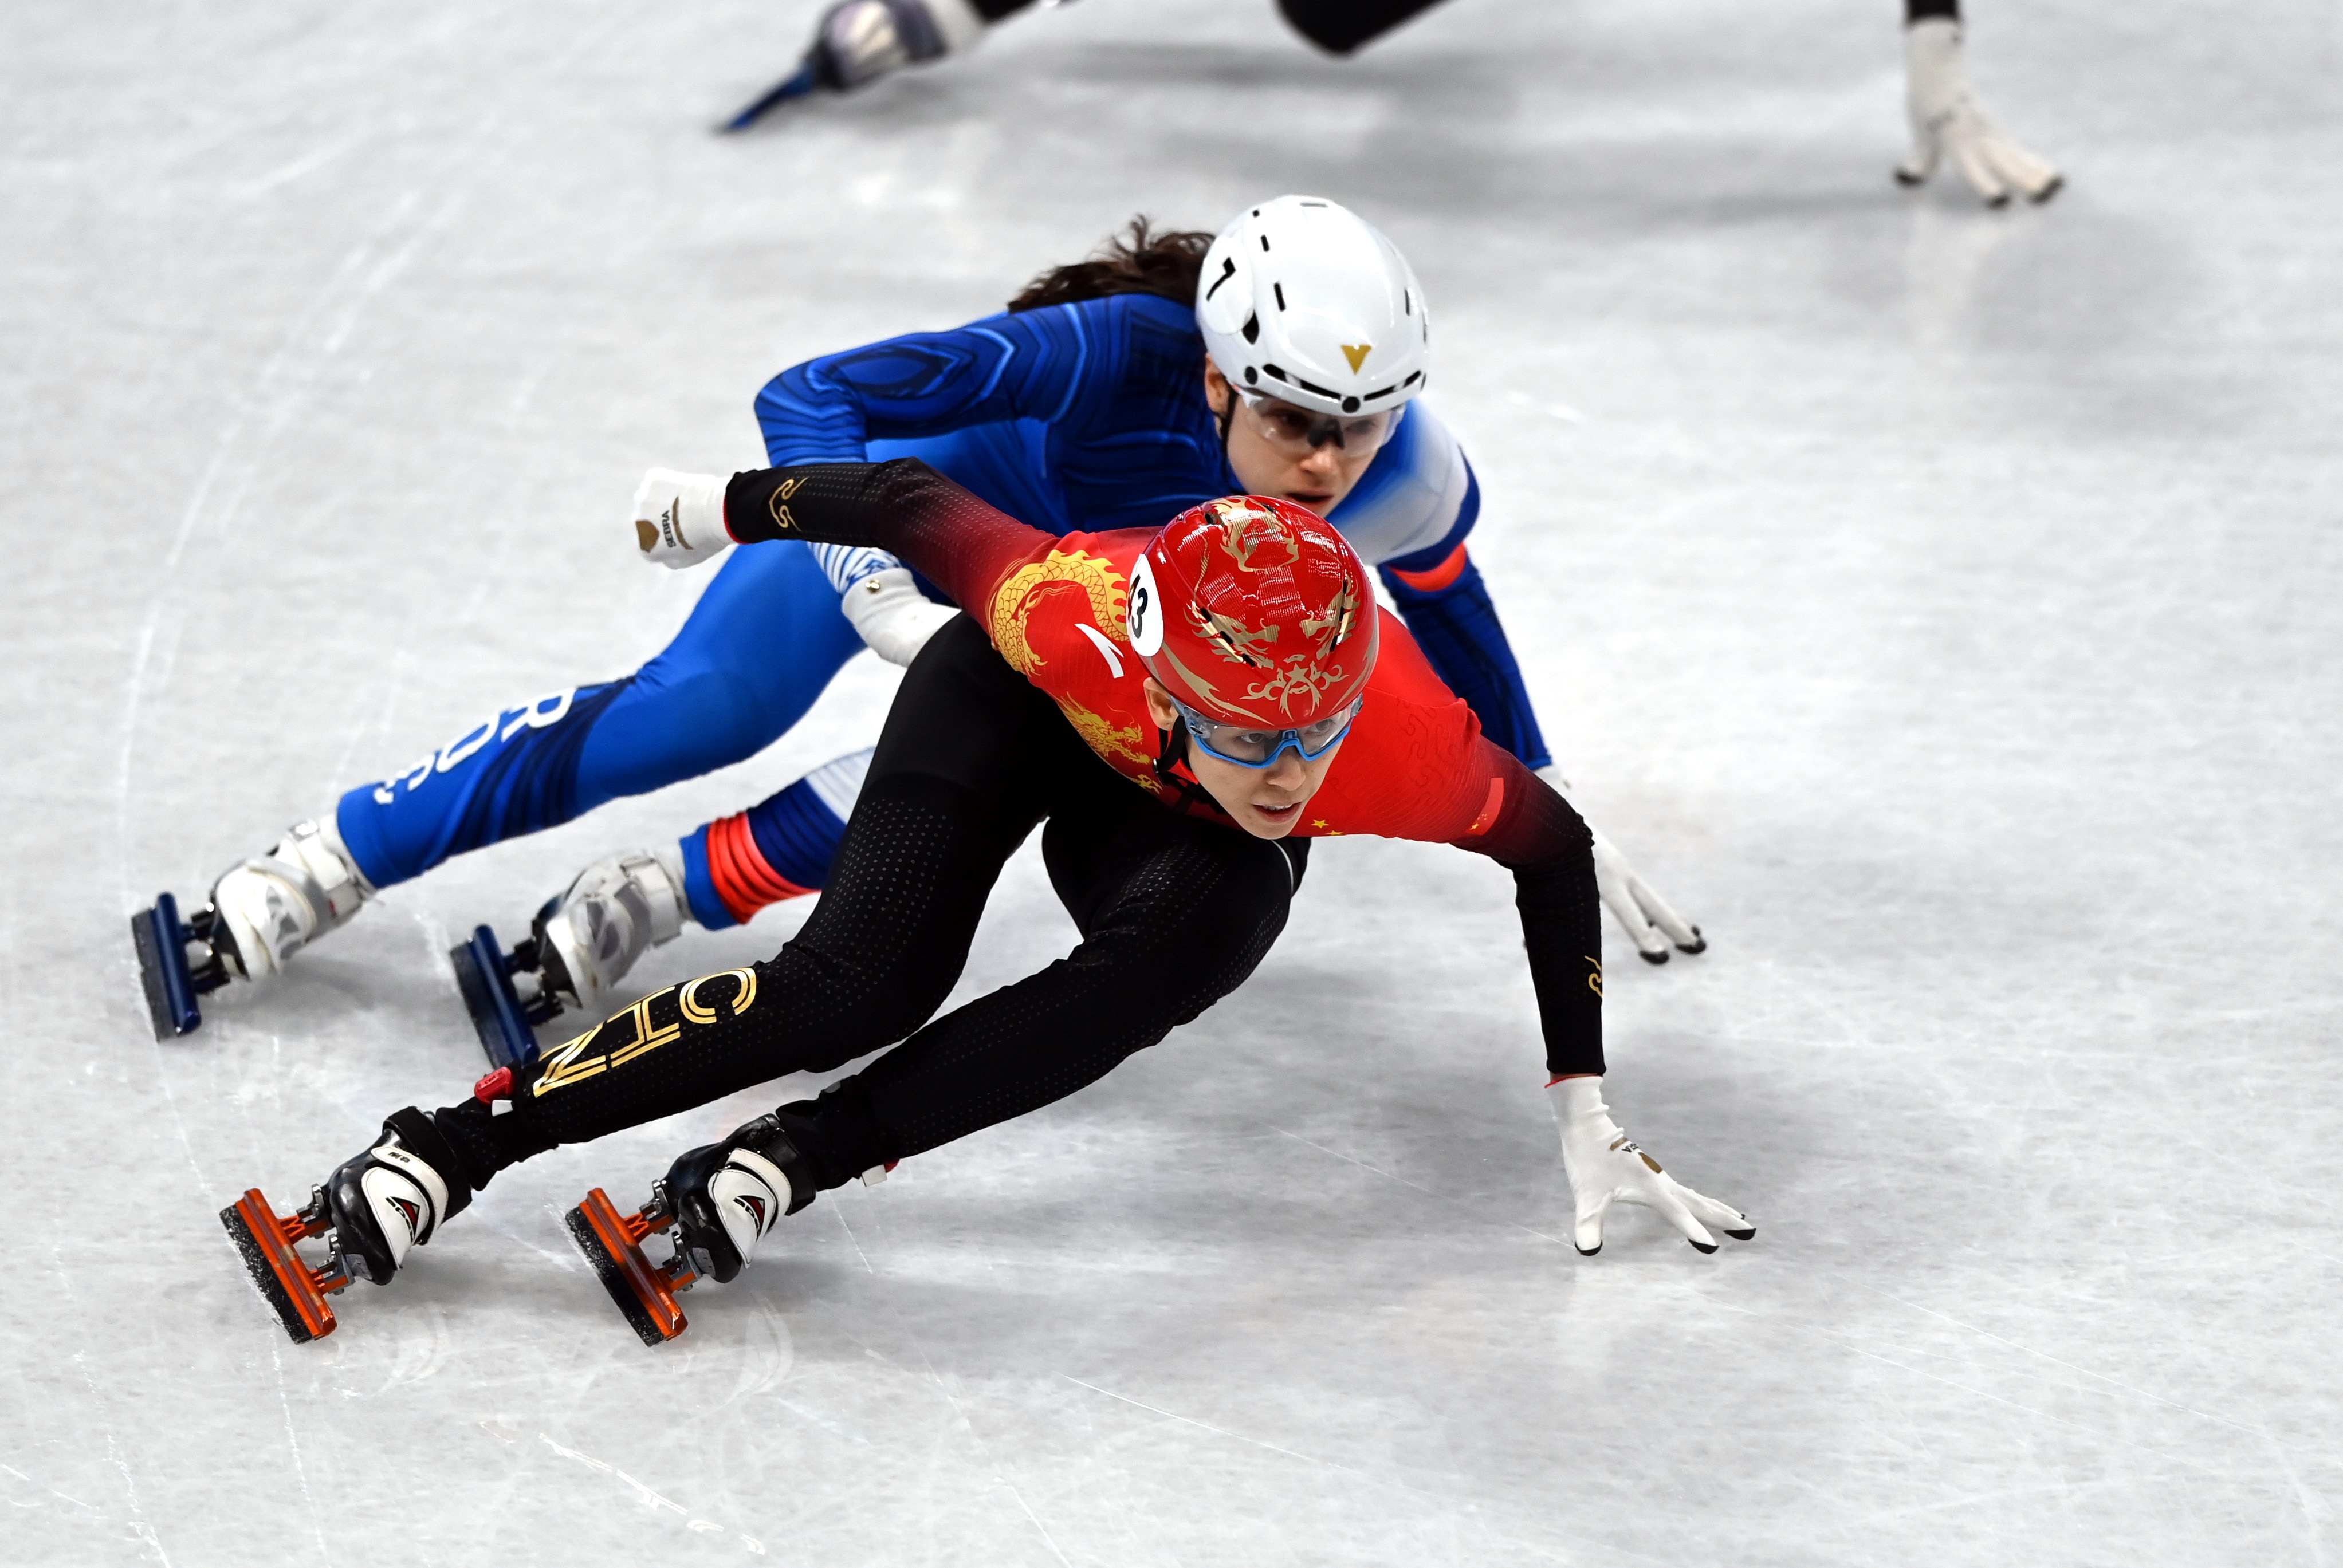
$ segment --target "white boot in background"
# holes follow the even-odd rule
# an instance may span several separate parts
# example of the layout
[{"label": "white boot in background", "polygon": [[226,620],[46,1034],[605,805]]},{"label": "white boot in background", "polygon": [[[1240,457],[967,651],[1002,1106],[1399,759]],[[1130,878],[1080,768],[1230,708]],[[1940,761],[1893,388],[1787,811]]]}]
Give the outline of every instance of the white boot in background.
[{"label": "white boot in background", "polygon": [[546,991],[587,1012],[602,1011],[608,996],[647,950],[674,939],[689,918],[680,846],[669,845],[658,851],[629,851],[597,862],[579,874],[563,894],[548,903],[533,922]]},{"label": "white boot in background", "polygon": [[297,823],[266,856],[247,859],[221,875],[208,900],[216,913],[212,946],[232,976],[256,982],[277,976],[292,955],[322,935],[347,922],[375,891],[354,863],[329,818]]},{"label": "white boot in background", "polygon": [[1895,174],[1906,186],[1921,185],[1947,157],[1988,206],[2006,205],[2012,188],[2037,204],[2052,197],[2064,178],[2051,164],[2015,142],[2000,130],[1978,101],[1966,76],[1960,24],[1947,17],[1926,17],[1906,26],[1907,108],[1914,136],[1914,152]]}]

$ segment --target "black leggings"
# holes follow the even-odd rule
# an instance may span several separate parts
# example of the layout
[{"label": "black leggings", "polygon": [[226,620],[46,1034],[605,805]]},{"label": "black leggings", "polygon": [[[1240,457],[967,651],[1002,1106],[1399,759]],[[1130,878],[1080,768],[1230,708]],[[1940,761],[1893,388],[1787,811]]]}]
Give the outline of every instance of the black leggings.
[{"label": "black leggings", "polygon": [[[818,1100],[786,1108],[792,1135],[823,1188],[1061,1099],[1200,1014],[1246,980],[1280,933],[1305,861],[1306,840],[1268,842],[1212,821],[1177,815],[1092,754],[1052,701],[1008,666],[965,616],[933,637],[900,685],[827,886],[803,929],[772,960],[653,994],[517,1073],[510,1114],[492,1117],[477,1100],[435,1116],[478,1185],[514,1159],[658,1119],[793,1071],[825,1071],[899,1040],[903,1043]],[[1046,821],[1042,851],[1054,889],[1082,935],[1072,952],[1029,977],[930,1021],[960,977],[982,909],[1002,865],[1037,823]]]}]

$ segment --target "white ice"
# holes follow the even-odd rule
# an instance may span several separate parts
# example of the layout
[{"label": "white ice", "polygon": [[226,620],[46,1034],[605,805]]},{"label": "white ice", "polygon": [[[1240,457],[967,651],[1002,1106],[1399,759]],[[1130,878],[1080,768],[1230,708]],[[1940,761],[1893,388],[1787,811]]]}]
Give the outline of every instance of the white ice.
[{"label": "white ice", "polygon": [[[1956,186],[1892,186],[1905,144],[1894,0],[1457,1],[1348,65],[1312,57],[1259,0],[1108,0],[1020,19],[971,60],[721,140],[706,128],[789,65],[811,4],[23,4],[0,19],[0,495],[5,495],[6,1194],[0,1203],[0,1561],[26,1563],[784,1562],[809,1564],[2323,1564],[2343,1549],[2336,1304],[2343,553],[2338,25],[2334,5],[1972,0],[1973,66],[1987,102],[2071,176],[2052,206],[1987,213]],[[640,468],[753,463],[755,388],[799,357],[983,312],[1135,211],[1202,226],[1287,188],[1352,201],[1405,246],[1435,307],[1438,406],[1470,445],[1488,500],[1476,546],[1584,802],[1714,944],[1657,970],[1610,939],[1611,1101],[1675,1173],[1752,1211],[1759,1237],[1704,1259],[1633,1211],[1598,1259],[1576,1257],[1505,878],[1442,848],[1328,843],[1282,945],[1239,996],[1087,1092],[820,1202],[741,1284],[692,1293],[685,1341],[647,1352],[566,1246],[556,1215],[594,1184],[635,1200],[676,1151],[811,1085],[797,1080],[510,1171],[389,1290],[355,1289],[330,1340],[290,1346],[247,1284],[214,1215],[247,1185],[295,1200],[397,1106],[459,1096],[480,1066],[441,953],[474,920],[516,925],[584,860],[735,809],[874,731],[892,678],[865,656],[789,739],[748,765],[446,867],[303,957],[281,994],[151,1041],[125,922],[159,888],[198,896],[223,865],[508,701],[629,668],[664,642],[699,585],[637,566],[622,511]],[[1071,938],[1035,865],[1006,879],[961,994],[1025,973]],[[803,913],[662,949],[650,984],[769,953]]]}]

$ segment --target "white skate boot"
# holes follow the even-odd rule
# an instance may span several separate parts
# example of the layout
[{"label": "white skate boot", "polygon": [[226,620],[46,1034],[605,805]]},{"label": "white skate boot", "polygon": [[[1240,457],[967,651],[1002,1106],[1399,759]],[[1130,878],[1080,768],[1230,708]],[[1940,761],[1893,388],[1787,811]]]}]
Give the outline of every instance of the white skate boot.
[{"label": "white skate boot", "polygon": [[689,917],[684,893],[684,873],[680,846],[670,843],[659,850],[625,852],[591,865],[540,911],[532,927],[541,974],[540,994],[559,997],[565,1005],[589,1012],[604,1011],[608,995],[647,950],[675,939]]},{"label": "white skate boot", "polygon": [[211,947],[231,976],[258,982],[275,978],[294,953],[348,920],[375,891],[351,858],[329,819],[297,823],[266,856],[247,859],[221,875],[211,892]]}]

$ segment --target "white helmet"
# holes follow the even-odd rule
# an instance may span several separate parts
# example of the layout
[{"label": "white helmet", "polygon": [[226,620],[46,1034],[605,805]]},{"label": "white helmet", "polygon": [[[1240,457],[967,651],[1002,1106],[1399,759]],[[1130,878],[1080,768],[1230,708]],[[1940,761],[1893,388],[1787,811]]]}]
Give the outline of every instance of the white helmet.
[{"label": "white helmet", "polygon": [[1331,415],[1350,415],[1394,407],[1423,390],[1428,370],[1428,321],[1423,294],[1406,260],[1388,238],[1341,205],[1321,198],[1290,195],[1253,206],[1221,232],[1205,256],[1195,307],[1212,361],[1237,388]]}]

